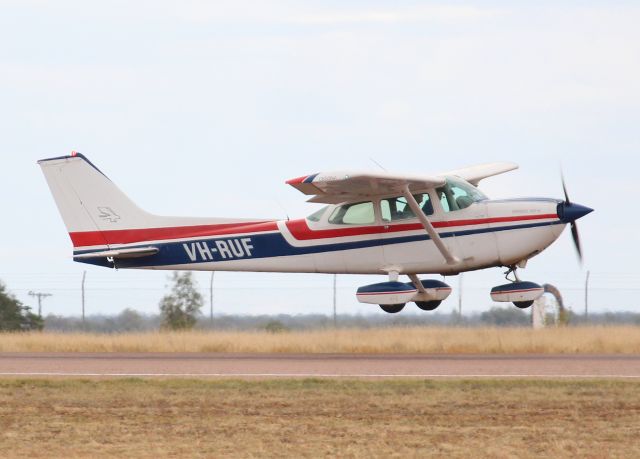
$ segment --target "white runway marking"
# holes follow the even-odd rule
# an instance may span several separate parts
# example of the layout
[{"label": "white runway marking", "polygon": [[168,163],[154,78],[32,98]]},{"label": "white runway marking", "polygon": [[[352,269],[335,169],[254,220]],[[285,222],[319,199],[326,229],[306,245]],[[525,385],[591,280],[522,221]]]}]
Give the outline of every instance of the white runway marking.
[{"label": "white runway marking", "polygon": [[248,377],[305,378],[429,378],[471,379],[488,378],[550,378],[573,379],[640,379],[640,375],[574,374],[569,375],[565,374],[325,374],[303,373],[84,373],[62,372],[0,372],[0,376],[67,376],[88,377],[237,377],[241,378]]}]

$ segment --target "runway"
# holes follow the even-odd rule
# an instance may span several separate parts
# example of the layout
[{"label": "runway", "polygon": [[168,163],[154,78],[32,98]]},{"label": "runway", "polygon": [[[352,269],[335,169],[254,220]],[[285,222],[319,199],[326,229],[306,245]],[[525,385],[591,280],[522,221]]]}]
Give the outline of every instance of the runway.
[{"label": "runway", "polygon": [[140,377],[159,378],[178,377],[201,378],[322,378],[551,378],[603,378],[640,379],[640,355],[372,355],[338,354],[276,354],[112,353],[0,353],[0,377]]}]

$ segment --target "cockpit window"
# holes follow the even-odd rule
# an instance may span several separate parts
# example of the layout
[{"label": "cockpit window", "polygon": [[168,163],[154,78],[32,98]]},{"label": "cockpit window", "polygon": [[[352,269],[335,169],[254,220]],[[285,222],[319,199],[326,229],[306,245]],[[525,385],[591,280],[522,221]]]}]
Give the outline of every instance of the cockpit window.
[{"label": "cockpit window", "polygon": [[437,189],[437,193],[444,211],[449,212],[465,209],[474,203],[488,199],[481,191],[464,181],[451,178],[448,178],[445,186]]},{"label": "cockpit window", "polygon": [[322,217],[326,211],[328,207],[329,206],[325,206],[313,213],[307,217],[307,220],[314,222],[319,222]]},{"label": "cockpit window", "polygon": [[329,223],[334,224],[346,224],[350,225],[373,224],[375,220],[374,206],[372,202],[361,202],[359,203],[354,203],[346,204],[336,208],[329,219]]},{"label": "cockpit window", "polygon": [[[396,197],[382,199],[380,202],[382,220],[388,222],[416,218],[412,210],[409,206],[405,197],[403,196]],[[414,197],[423,211],[427,215],[433,215],[433,207],[431,203],[429,195],[425,193],[413,195]]]}]

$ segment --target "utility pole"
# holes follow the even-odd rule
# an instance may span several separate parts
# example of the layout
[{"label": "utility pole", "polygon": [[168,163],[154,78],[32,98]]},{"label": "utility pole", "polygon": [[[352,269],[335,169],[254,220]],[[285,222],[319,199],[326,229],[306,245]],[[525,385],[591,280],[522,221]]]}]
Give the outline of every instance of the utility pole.
[{"label": "utility pole", "polygon": [[463,275],[461,272],[459,275],[459,283],[458,290],[459,294],[458,303],[458,315],[459,321],[462,321],[462,311],[463,293],[462,289],[463,285]]},{"label": "utility pole", "polygon": [[337,312],[336,308],[337,300],[337,290],[336,286],[337,282],[337,274],[334,274],[333,277],[333,318],[334,328],[338,327],[337,326]]},{"label": "utility pole", "polygon": [[590,275],[590,271],[587,271],[585,285],[585,308],[584,310],[585,322],[589,321],[588,320],[588,303]]},{"label": "utility pole", "polygon": [[83,273],[81,285],[81,290],[82,310],[82,324],[84,328],[85,322],[85,287],[86,271],[83,271]]},{"label": "utility pole", "polygon": [[214,271],[211,272],[210,283],[210,322],[212,325],[214,320],[213,317],[213,287],[214,275]]},{"label": "utility pole", "polygon": [[28,295],[30,296],[37,297],[38,301],[38,314],[41,318],[42,316],[42,299],[52,296],[52,294],[48,293],[39,292],[29,291]]}]

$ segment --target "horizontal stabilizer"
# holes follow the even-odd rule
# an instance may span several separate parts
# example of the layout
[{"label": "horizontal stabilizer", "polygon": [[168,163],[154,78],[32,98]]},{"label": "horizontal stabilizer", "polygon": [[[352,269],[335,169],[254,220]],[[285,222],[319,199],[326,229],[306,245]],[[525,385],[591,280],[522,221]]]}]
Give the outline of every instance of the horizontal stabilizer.
[{"label": "horizontal stabilizer", "polygon": [[159,249],[155,247],[143,247],[141,248],[119,249],[96,252],[74,255],[74,259],[84,259],[107,258],[120,259],[137,258],[141,258],[157,254]]}]

